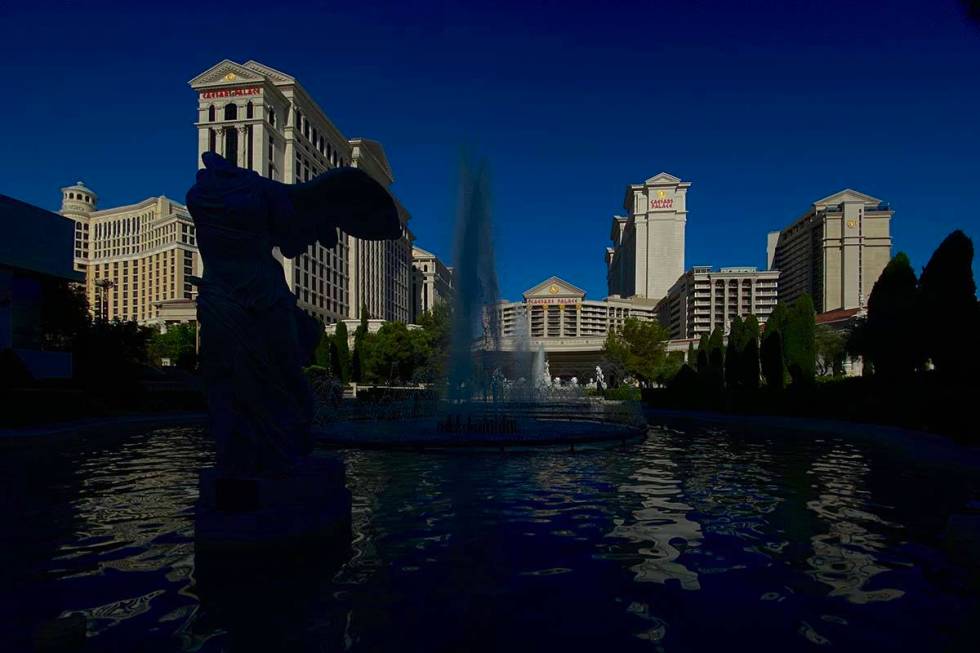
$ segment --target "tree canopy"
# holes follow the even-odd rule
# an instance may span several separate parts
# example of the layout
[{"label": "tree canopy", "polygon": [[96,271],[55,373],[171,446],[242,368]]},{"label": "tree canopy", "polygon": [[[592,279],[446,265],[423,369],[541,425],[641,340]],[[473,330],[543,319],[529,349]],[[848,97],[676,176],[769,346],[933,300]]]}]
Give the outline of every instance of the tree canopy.
[{"label": "tree canopy", "polygon": [[657,321],[644,321],[634,318],[627,318],[621,331],[609,331],[603,349],[603,356],[610,362],[621,367],[627,374],[633,377],[643,385],[648,387],[662,376],[668,363],[666,352],[667,330]]}]

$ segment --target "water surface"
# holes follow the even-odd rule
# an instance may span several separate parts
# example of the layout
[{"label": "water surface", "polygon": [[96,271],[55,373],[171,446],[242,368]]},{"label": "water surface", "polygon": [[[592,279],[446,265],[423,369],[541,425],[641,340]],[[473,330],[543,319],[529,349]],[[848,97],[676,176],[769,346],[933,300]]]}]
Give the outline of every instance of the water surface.
[{"label": "water surface", "polygon": [[354,501],[354,541],[350,552],[337,560],[281,575],[243,568],[233,593],[208,593],[195,578],[193,515],[197,471],[212,462],[212,447],[201,428],[157,430],[4,450],[1,462],[4,569],[0,572],[1,642],[28,648],[30,628],[40,620],[79,612],[88,618],[89,650],[263,650],[283,640],[282,650],[422,651],[559,650],[677,651],[698,650],[967,650],[978,634],[980,595],[975,576],[948,557],[940,538],[947,519],[979,491],[975,473],[910,460],[882,443],[859,443],[840,437],[711,428],[653,429],[644,443],[594,451],[547,450],[499,453],[342,452]]}]

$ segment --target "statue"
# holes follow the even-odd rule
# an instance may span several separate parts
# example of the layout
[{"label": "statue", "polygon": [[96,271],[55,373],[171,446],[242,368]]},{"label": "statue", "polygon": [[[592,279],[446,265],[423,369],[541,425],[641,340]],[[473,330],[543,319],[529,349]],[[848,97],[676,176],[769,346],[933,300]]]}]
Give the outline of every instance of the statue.
[{"label": "statue", "polygon": [[595,378],[597,389],[601,391],[604,390],[606,385],[602,369],[598,364],[595,369]]},{"label": "statue", "polygon": [[203,155],[204,168],[198,171],[195,185],[187,192],[187,205],[195,223],[204,272],[199,282],[198,308],[202,374],[206,384],[213,432],[216,442],[216,467],[223,476],[276,475],[290,470],[313,449],[310,428],[313,412],[312,396],[301,368],[308,363],[321,336],[320,323],[298,308],[273,251],[276,247],[284,257],[295,258],[317,242],[329,249],[337,244],[339,231],[366,240],[396,240],[402,233],[396,205],[386,190],[366,173],[354,168],[337,168],[303,184],[289,185],[262,177],[255,172],[239,168],[211,151]]}]

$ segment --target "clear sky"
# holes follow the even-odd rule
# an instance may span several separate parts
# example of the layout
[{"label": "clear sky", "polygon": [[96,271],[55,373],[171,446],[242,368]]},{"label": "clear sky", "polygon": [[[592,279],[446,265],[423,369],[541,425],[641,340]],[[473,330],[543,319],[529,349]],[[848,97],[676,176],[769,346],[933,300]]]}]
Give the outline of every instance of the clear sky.
[{"label": "clear sky", "polygon": [[815,200],[848,186],[888,201],[896,211],[893,223],[894,251],[906,250],[918,271],[947,232],[959,227],[980,243],[980,26],[966,20],[959,0],[758,2],[579,2],[575,0],[470,2],[173,2],[153,6],[135,2],[10,2],[0,6],[0,39],[5,95],[0,111],[4,132],[0,172],[0,192],[57,211],[60,187],[81,179],[100,195],[100,206],[109,207],[163,194],[182,200],[196,170],[195,97],[186,81],[223,59],[260,61],[297,77],[345,135],[375,138],[383,142],[397,178],[394,190],[411,212],[418,245],[451,260],[453,217],[460,151],[465,147],[483,153],[491,163],[498,267],[503,297],[517,299],[522,291],[554,273],[584,288],[592,298],[605,296],[604,252],[611,214],[621,213],[625,188],[664,170],[689,181],[686,265],[765,265],[765,232],[787,225]]}]

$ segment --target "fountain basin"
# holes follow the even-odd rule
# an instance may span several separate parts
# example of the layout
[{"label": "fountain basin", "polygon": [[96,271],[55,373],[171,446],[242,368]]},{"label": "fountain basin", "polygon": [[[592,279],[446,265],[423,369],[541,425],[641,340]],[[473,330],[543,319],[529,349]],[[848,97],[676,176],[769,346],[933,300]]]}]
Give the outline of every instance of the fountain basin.
[{"label": "fountain basin", "polygon": [[430,416],[386,420],[366,419],[347,419],[314,428],[314,436],[318,444],[329,447],[352,448],[487,448],[543,446],[568,446],[605,443],[618,444],[646,438],[646,424],[634,421],[628,422],[606,419],[592,415],[577,417],[573,414],[562,416],[550,412],[543,415],[529,411],[517,414],[499,411],[461,410],[456,412],[450,411]]}]

